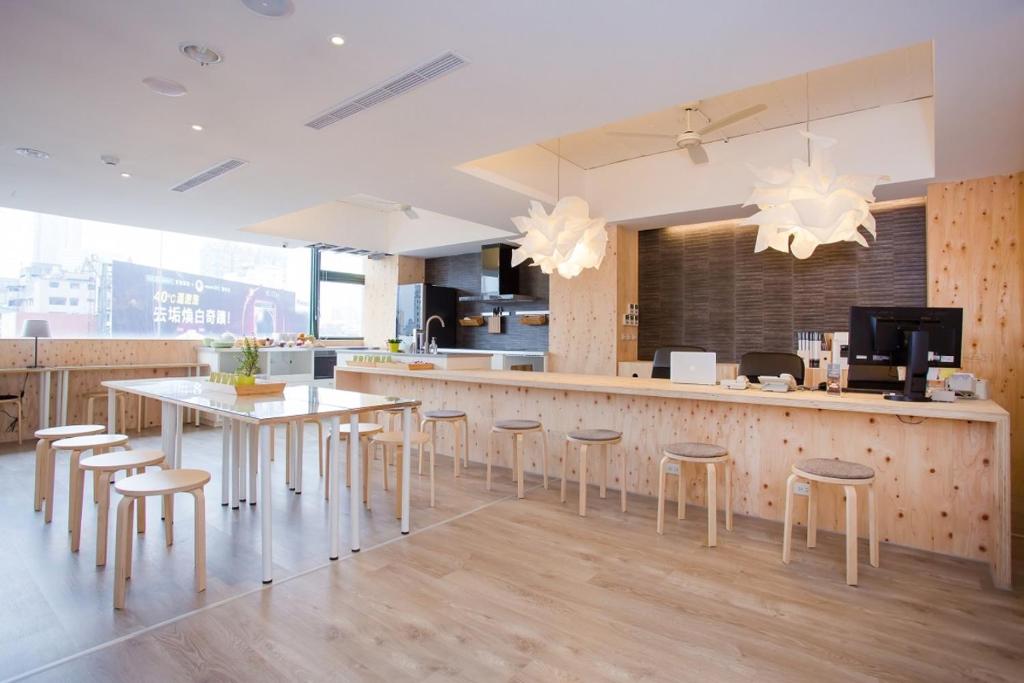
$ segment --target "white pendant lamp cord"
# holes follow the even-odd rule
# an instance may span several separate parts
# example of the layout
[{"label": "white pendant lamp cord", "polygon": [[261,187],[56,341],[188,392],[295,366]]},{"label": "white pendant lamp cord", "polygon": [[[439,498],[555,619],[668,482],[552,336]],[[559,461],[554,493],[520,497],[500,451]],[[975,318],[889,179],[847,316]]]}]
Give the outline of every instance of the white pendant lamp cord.
[{"label": "white pendant lamp cord", "polygon": [[[810,111],[809,84],[809,71],[805,76],[805,96],[806,118],[805,130],[809,135]],[[811,163],[810,150],[811,144],[810,139],[808,136],[806,140],[807,152],[807,161],[809,167]]]}]

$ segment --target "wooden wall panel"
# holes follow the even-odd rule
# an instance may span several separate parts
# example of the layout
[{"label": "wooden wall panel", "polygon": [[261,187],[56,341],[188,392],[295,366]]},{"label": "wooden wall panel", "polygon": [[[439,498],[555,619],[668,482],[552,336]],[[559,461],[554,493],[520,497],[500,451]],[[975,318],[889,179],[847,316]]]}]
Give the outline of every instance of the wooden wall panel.
[{"label": "wooden wall panel", "polygon": [[737,361],[743,353],[754,350],[793,351],[796,330],[846,330],[850,305],[924,305],[926,299],[925,244],[925,209],[919,205],[878,212],[878,237],[868,250],[853,243],[823,245],[806,261],[772,250],[754,254],[756,228],[731,222],[693,226],[679,226],[641,232],[639,240],[640,261],[639,286],[641,321],[638,358],[650,359],[657,347],[692,343],[718,353],[721,361]]},{"label": "wooden wall panel", "polygon": [[387,339],[394,336],[397,311],[397,285],[424,282],[424,259],[404,256],[389,256],[384,259],[366,260],[363,315],[363,336],[366,344],[372,346],[384,346]]},{"label": "wooden wall panel", "polygon": [[[166,363],[196,362],[199,342],[178,340],[158,340],[99,339],[87,340],[61,339],[40,340],[39,363],[46,366],[79,365]],[[85,405],[84,394],[101,388],[99,383],[105,379],[120,379],[180,376],[185,374],[183,370],[151,370],[72,372],[70,378],[68,423],[82,423],[85,419]],[[40,376],[30,375],[26,384],[25,375],[0,375],[0,394],[20,394],[24,387],[25,434],[30,436],[38,426],[38,396]],[[0,368],[25,367],[32,364],[33,352],[33,339],[6,339],[0,341]],[[0,442],[16,441],[16,433],[6,431],[9,422],[4,414],[0,416]],[[159,422],[159,411],[154,403],[147,408],[147,425],[153,425]],[[136,423],[136,400],[128,401],[129,413],[128,419],[133,428]],[[96,409],[101,417],[106,411],[105,402]],[[50,391],[56,401],[55,378]],[[56,413],[52,405],[51,420]]]},{"label": "wooden wall panel", "polygon": [[618,255],[619,243],[617,226],[608,226],[608,242],[605,257],[599,269],[586,269],[577,277],[568,280],[554,274],[550,281],[549,370],[558,372],[609,375],[616,375],[618,326],[617,321]]},{"label": "wooden wall panel", "polygon": [[638,231],[622,228],[618,230],[617,275],[617,298],[616,325],[618,332],[617,361],[631,361],[637,359],[638,327],[624,325],[624,317],[629,311],[629,304],[639,304],[638,277],[639,260],[638,245]]},{"label": "wooden wall panel", "polygon": [[928,304],[935,306],[959,306],[964,308],[963,369],[990,380],[993,398],[1011,413],[1013,530],[1019,533],[1024,531],[1024,391],[1024,255],[1024,177],[1023,172],[1012,175],[929,185],[927,198]]},{"label": "wooden wall panel", "polygon": [[[792,464],[801,458],[837,455],[876,468],[880,539],[898,544],[990,562],[997,529],[995,509],[997,481],[990,459],[995,447],[995,428],[991,423],[930,419],[917,423],[901,422],[896,416],[847,413],[829,411],[497,385],[386,375],[338,373],[339,388],[418,397],[426,409],[455,408],[468,411],[470,458],[476,464],[484,460],[493,420],[514,417],[542,420],[550,434],[550,473],[557,483],[566,431],[598,427],[620,430],[625,434],[609,465],[609,487],[618,489],[621,457],[627,457],[627,491],[649,496],[656,495],[659,445],[681,441],[709,441],[727,446],[735,461],[734,511],[780,522],[784,511],[785,482]],[[823,487],[818,516],[821,528],[840,531],[844,528],[842,497],[838,487]],[[687,468],[687,499],[694,505],[704,504],[704,474]],[[526,469],[540,473],[540,445],[528,436],[525,441]],[[511,465],[511,440],[496,439],[494,463],[506,467]],[[439,452],[453,452],[447,430],[439,430]],[[798,496],[796,520],[805,521],[805,502]],[[861,504],[859,530],[867,532],[866,506]],[[576,480],[576,459],[570,458],[570,479]],[[570,489],[570,506],[576,499],[575,486]],[[674,481],[667,487],[674,500]]]}]

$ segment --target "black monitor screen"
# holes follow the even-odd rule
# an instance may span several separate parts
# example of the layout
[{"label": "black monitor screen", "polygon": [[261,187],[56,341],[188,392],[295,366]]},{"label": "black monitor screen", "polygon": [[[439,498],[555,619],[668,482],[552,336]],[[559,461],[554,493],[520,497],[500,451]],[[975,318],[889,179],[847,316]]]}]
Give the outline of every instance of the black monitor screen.
[{"label": "black monitor screen", "polygon": [[899,366],[906,365],[907,355],[907,333],[920,330],[928,332],[929,365],[933,367],[950,367],[957,368],[961,366],[962,308],[913,308],[891,307],[856,307],[851,307],[849,359],[850,364]]}]

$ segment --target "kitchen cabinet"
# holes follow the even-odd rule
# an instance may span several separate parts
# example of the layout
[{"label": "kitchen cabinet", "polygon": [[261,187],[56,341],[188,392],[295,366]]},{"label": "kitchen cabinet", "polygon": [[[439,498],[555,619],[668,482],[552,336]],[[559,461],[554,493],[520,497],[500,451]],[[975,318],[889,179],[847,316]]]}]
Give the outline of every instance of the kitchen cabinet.
[{"label": "kitchen cabinet", "polygon": [[[259,361],[258,378],[296,384],[311,383],[314,378],[314,349],[310,347],[297,347],[285,348],[276,347],[259,349]],[[204,348],[199,351],[199,362],[209,364],[211,372],[237,373],[242,357],[242,352],[239,348],[222,349]]]}]

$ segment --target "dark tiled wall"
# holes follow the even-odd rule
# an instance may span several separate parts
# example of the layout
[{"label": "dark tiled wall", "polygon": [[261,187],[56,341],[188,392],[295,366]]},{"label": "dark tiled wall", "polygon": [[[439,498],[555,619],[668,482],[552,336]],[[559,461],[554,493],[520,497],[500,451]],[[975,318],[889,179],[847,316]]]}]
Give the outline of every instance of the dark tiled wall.
[{"label": "dark tiled wall", "polygon": [[[519,323],[513,314],[504,319],[502,334],[489,334],[486,327],[457,327],[456,339],[459,348],[506,350],[542,351],[548,350],[548,326],[530,326]],[[480,291],[481,265],[480,251],[471,253],[425,260],[425,279],[426,283],[457,288],[460,296],[478,295]],[[549,277],[541,272],[539,268],[524,265],[520,267],[520,293],[536,297],[537,301],[499,304],[509,311],[524,310],[548,310]],[[485,304],[477,302],[458,302],[458,317],[478,314],[492,309],[496,304]]]},{"label": "dark tiled wall", "polygon": [[734,362],[747,350],[793,351],[796,330],[846,331],[850,305],[926,306],[926,218],[923,206],[881,213],[876,216],[878,239],[867,249],[850,242],[820,246],[806,261],[772,250],[754,254],[756,228],[670,228],[642,231],[639,236],[639,301],[640,305],[639,358],[650,359],[659,346],[694,344],[718,353],[719,361]]}]

